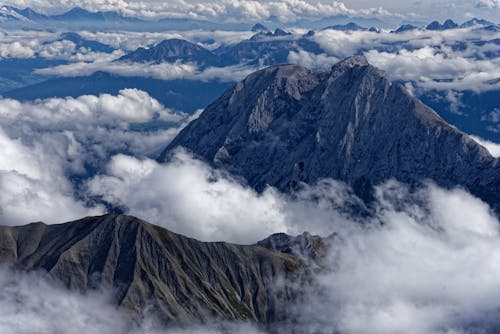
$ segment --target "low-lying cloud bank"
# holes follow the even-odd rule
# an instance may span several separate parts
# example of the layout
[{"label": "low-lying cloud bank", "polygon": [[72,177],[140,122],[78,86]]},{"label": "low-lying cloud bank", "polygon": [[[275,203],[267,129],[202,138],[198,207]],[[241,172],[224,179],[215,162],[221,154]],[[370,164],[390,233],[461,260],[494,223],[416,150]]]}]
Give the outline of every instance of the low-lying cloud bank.
[{"label": "low-lying cloud bank", "polygon": [[190,119],[187,115],[166,109],[157,101],[144,92],[133,89],[125,89],[115,96],[107,94],[96,96],[88,95],[75,98],[54,98],[23,103],[16,100],[0,99],[0,186],[1,190],[0,203],[0,218],[3,224],[20,224],[42,220],[52,222],[60,222],[77,218],[85,215],[101,213],[104,209],[99,205],[88,206],[83,200],[75,185],[82,180],[95,174],[106,164],[109,157],[118,153],[125,153],[137,156],[156,156],[168,141],[175,136]]},{"label": "low-lying cloud bank", "polygon": [[159,64],[128,62],[114,62],[115,58],[109,59],[104,58],[93,62],[79,62],[36,70],[35,73],[44,75],[68,77],[88,76],[100,71],[127,77],[145,77],[163,80],[174,80],[181,79],[202,81],[205,82],[215,80],[222,82],[233,82],[241,80],[254,71],[258,69],[257,67],[242,65],[238,65],[222,67],[212,67],[201,69],[195,64],[178,62],[172,63],[164,62]]}]

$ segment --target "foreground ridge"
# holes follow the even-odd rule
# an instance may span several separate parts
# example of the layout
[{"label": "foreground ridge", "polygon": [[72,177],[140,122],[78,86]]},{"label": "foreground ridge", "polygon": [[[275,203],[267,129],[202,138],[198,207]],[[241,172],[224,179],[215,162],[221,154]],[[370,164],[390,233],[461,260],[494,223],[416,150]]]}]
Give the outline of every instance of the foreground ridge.
[{"label": "foreground ridge", "polygon": [[[159,319],[171,324],[206,321],[210,319],[241,320],[251,321],[266,326],[286,319],[286,305],[297,291],[280,282],[298,283],[307,276],[307,266],[303,256],[296,256],[291,251],[279,252],[264,241],[259,245],[239,245],[222,242],[203,242],[179,235],[131,216],[110,214],[102,216],[85,218],[65,224],[53,225],[38,223],[15,227],[0,226],[0,263],[12,265],[16,270],[29,271],[37,270],[46,271],[48,276],[71,289],[84,291],[102,286],[112,286],[114,302],[138,319],[147,303],[155,302],[152,311],[157,313]],[[314,237],[315,245],[322,247],[318,237]]]}]

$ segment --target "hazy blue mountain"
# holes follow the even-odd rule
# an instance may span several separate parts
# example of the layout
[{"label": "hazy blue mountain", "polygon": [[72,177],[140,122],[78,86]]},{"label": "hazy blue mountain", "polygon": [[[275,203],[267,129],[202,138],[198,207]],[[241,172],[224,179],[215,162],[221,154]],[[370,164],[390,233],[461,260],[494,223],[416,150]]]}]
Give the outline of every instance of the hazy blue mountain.
[{"label": "hazy blue mountain", "polygon": [[254,32],[266,32],[270,30],[267,27],[260,23],[258,23],[253,26],[252,25],[251,31]]},{"label": "hazy blue mountain", "polygon": [[392,32],[398,33],[407,32],[405,31],[410,31],[418,29],[419,28],[415,26],[410,24],[404,24],[406,25],[402,25]]},{"label": "hazy blue mountain", "polygon": [[144,21],[136,18],[127,17],[122,14],[118,12],[112,11],[100,11],[92,12],[85,9],[79,7],[75,7],[66,12],[62,14],[50,16],[50,19],[62,21],[86,21],[109,22],[137,22]]},{"label": "hazy blue mountain", "polygon": [[201,108],[203,108],[217,97],[232,84],[215,81],[207,82],[187,80],[174,80],[166,81],[142,77],[124,77],[102,72],[98,72],[90,76],[61,78],[53,78],[42,82],[3,93],[2,96],[18,99],[22,101],[33,100],[39,98],[62,97],[68,96],[77,97],[84,94],[98,95],[102,93],[117,94],[121,89],[128,88],[136,88],[145,91],[166,106],[181,111],[192,113]]},{"label": "hazy blue mountain", "polygon": [[28,18],[24,17],[23,15],[19,14],[15,7],[7,6],[0,6],[0,22],[15,21],[28,21]]},{"label": "hazy blue mountain", "polygon": [[229,90],[207,108],[198,119],[192,122],[169,144],[160,157],[160,161],[167,160],[171,151],[180,146],[184,147],[211,164],[244,178],[251,186],[260,191],[270,184],[283,191],[292,191],[302,183],[313,183],[325,177],[346,181],[361,198],[370,200],[372,186],[392,178],[415,186],[429,178],[444,187],[462,186],[500,211],[500,161],[491,156],[488,151],[462,132],[449,125],[433,111],[409,93],[401,85],[391,83],[381,71],[369,65],[364,57],[351,57],[334,66],[331,71],[315,73],[296,65],[273,66],[252,74]]},{"label": "hazy blue mountain", "polygon": [[110,53],[116,49],[108,45],[101,43],[97,41],[89,40],[82,38],[79,34],[72,32],[65,32],[60,35],[60,40],[67,40],[73,42],[76,46],[76,48],[84,48],[95,52]]},{"label": "hazy blue mountain", "polygon": [[145,63],[154,63],[158,64],[164,62],[173,62],[180,61],[185,63],[188,62],[192,62],[202,66],[216,66],[220,64],[220,60],[219,57],[210,51],[198,45],[182,39],[167,39],[147,49],[141,47],[134,51],[120,58],[118,61],[127,61]]},{"label": "hazy blue mountain", "polygon": [[32,72],[38,69],[67,64],[68,62],[64,60],[50,59],[36,57],[34,58],[10,58],[0,59],[0,95],[8,91],[35,84],[47,80],[47,76],[39,75]]},{"label": "hazy blue mountain", "polygon": [[343,25],[347,24],[351,22],[355,23],[361,26],[375,27],[382,28],[389,27],[390,25],[382,20],[377,18],[369,18],[352,16],[344,15],[334,15],[336,16],[327,17],[317,20],[313,20],[303,19],[296,22],[297,26],[303,27],[311,29],[321,29],[327,26],[338,25]]},{"label": "hazy blue mountain", "polygon": [[488,26],[495,25],[494,23],[486,20],[477,18],[473,18],[473,19],[467,21],[461,24],[460,27],[463,28],[477,26]]},{"label": "hazy blue mountain", "polygon": [[438,21],[434,21],[427,25],[426,29],[429,30],[443,30],[454,29],[460,27],[455,22],[449,19],[440,24]]},{"label": "hazy blue mountain", "polygon": [[357,24],[352,22],[349,22],[349,23],[341,25],[333,25],[323,28],[323,30],[327,30],[329,29],[333,30],[346,31],[364,31],[368,30],[368,29]]},{"label": "hazy blue mountain", "polygon": [[287,33],[278,29],[273,33],[258,33],[248,40],[243,41],[234,45],[223,46],[213,51],[218,55],[225,65],[240,64],[240,63],[254,65],[270,65],[274,64],[287,63],[289,54],[292,51],[296,52],[303,50],[316,54],[319,54],[324,52],[317,42],[309,38],[313,35],[306,35],[305,37],[295,38]]}]

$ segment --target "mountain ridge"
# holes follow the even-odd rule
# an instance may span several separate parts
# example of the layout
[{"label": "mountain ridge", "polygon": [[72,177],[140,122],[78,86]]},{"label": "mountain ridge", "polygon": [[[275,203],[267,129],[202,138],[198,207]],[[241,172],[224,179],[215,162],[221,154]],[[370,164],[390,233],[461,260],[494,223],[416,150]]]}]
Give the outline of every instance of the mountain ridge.
[{"label": "mountain ridge", "polygon": [[[131,216],[111,214],[89,217],[63,224],[49,225],[40,222],[16,227],[0,226],[0,263],[11,266],[18,271],[43,271],[50,278],[72,290],[86,291],[105,286],[112,287],[113,302],[135,319],[139,319],[145,306],[151,307],[147,312],[155,312],[165,323],[178,324],[208,321],[212,319],[250,321],[265,327],[286,319],[286,305],[298,291],[278,282],[284,279],[291,284],[307,279],[307,266],[304,259],[290,252],[277,250],[267,243],[251,245],[239,245],[223,242],[203,242],[174,233]],[[307,245],[307,240],[314,240],[313,249],[320,252],[324,246],[318,238],[306,235],[290,238],[291,242]]]}]

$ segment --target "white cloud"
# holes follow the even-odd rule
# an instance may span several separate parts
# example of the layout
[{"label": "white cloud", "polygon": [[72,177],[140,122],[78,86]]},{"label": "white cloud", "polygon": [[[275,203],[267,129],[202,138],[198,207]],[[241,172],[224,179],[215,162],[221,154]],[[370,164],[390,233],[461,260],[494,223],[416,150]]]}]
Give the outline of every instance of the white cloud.
[{"label": "white cloud", "polygon": [[271,1],[253,0],[221,0],[215,1],[177,0],[167,2],[158,0],[142,1],[113,0],[99,1],[71,0],[67,1],[57,0],[5,0],[5,4],[21,7],[30,7],[46,12],[51,12],[65,10],[75,7],[82,7],[92,11],[103,10],[111,10],[120,11],[126,15],[148,18],[170,17],[177,18],[216,19],[220,21],[237,22],[241,20],[263,20],[275,17],[284,22],[294,21],[300,18],[318,18],[337,15],[372,16],[391,16],[389,12],[380,7],[376,8],[366,8],[355,10],[348,8],[342,1],[278,0]]},{"label": "white cloud", "polygon": [[123,76],[131,76],[148,77],[163,80],[169,80],[182,79],[206,81],[217,80],[224,82],[232,82],[241,80],[258,68],[242,65],[238,65],[222,67],[211,67],[200,70],[196,64],[176,62],[175,63],[163,62],[159,64],[127,62],[114,62],[107,59],[99,59],[94,62],[79,62],[36,70],[35,73],[46,75],[70,77],[83,76],[88,76],[98,71],[102,71]]},{"label": "white cloud", "polygon": [[[87,48],[81,47],[77,47],[74,42],[67,40],[61,40],[59,33],[55,33],[46,31],[22,30],[10,30],[0,31],[0,58],[20,58],[25,59],[39,57],[49,59],[60,59],[72,61],[87,61],[111,57],[107,53],[94,52]],[[124,53],[118,50],[111,54],[114,58],[121,57]]]},{"label": "white cloud", "polygon": [[[58,157],[50,157],[45,151],[42,145],[38,144],[28,147],[19,140],[9,138],[0,128],[0,188],[1,192],[0,201],[0,219],[2,224],[13,225],[24,224],[30,222],[43,220],[55,222],[62,222],[75,219],[82,216],[102,213],[103,209],[99,206],[89,208],[82,202],[74,198],[73,187],[66,177]],[[61,141],[52,143],[70,151],[70,139],[62,136]]]},{"label": "white cloud", "polygon": [[299,50],[298,52],[291,51],[288,56],[288,62],[306,67],[313,70],[326,70],[332,66],[340,60],[335,57],[329,56],[323,53],[318,55],[303,50]]},{"label": "white cloud", "polygon": [[[133,89],[124,89],[115,96],[104,94],[97,96],[86,95],[75,98],[55,98],[24,103],[9,99],[0,99],[0,186],[2,194],[0,198],[0,216],[3,224],[15,225],[40,220],[51,222],[60,222],[78,218],[82,216],[104,212],[101,207],[90,208],[82,201],[75,198],[77,190],[69,179],[71,177],[84,178],[97,172],[101,166],[104,166],[111,155],[121,152],[142,156],[155,156],[164,146],[186,123],[189,119],[187,115],[173,112],[165,108],[157,101],[144,92]],[[149,130],[148,124],[157,122],[161,125]]]},{"label": "white cloud", "polygon": [[500,0],[480,0],[476,3],[476,7],[481,8],[485,8],[496,9],[500,8]]},{"label": "white cloud", "polygon": [[496,297],[500,291],[500,269],[497,264],[500,258],[498,221],[492,216],[488,206],[461,190],[448,191],[431,186],[418,195],[421,206],[409,201],[407,189],[398,185],[390,184],[379,188],[378,219],[383,225],[375,221],[347,228],[337,225],[338,235],[332,244],[332,252],[327,266],[332,270],[318,275],[314,287],[305,290],[305,297],[296,308],[297,331],[305,333],[321,332],[362,333],[477,333],[497,325],[498,309],[500,303]]},{"label": "white cloud", "polygon": [[497,78],[500,78],[500,59],[482,60],[478,60],[467,58],[452,54],[445,54],[438,50],[427,46],[413,51],[403,50],[396,53],[382,52],[372,50],[365,53],[366,56],[370,63],[388,72],[391,78],[397,80],[410,81],[414,81],[421,87],[425,89],[454,90],[464,90],[483,91],[499,89],[500,85]]}]

